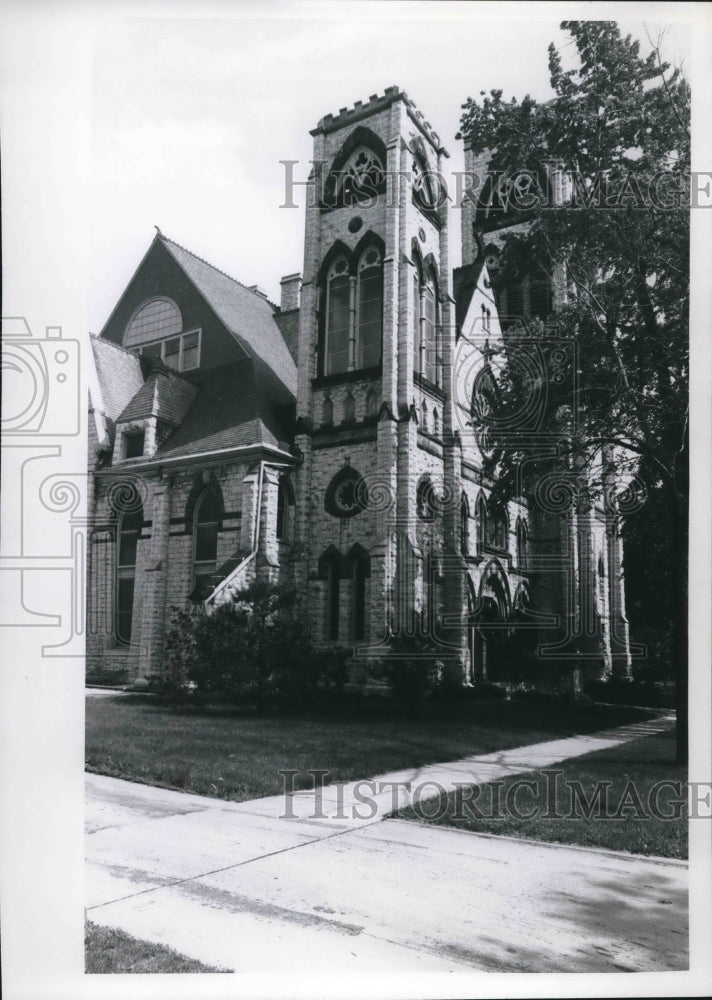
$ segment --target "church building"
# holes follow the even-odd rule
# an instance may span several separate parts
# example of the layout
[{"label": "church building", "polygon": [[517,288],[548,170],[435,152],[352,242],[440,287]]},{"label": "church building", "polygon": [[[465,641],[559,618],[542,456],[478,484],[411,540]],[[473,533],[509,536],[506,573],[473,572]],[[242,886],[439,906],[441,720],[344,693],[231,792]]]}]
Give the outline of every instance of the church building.
[{"label": "church building", "polygon": [[[315,129],[302,271],[281,278],[281,303],[273,304],[258,286],[247,287],[159,231],[99,335],[91,338],[89,450],[91,535],[89,540],[87,678],[131,682],[161,675],[173,607],[217,608],[258,576],[295,585],[314,645],[345,645],[358,657],[382,657],[392,634],[417,631],[435,641],[450,677],[464,685],[511,680],[519,661],[529,663],[531,684],[544,679],[547,665],[580,664],[586,677],[629,676],[630,666],[618,517],[605,500],[562,504],[557,495],[557,463],[535,483],[523,481],[520,495],[502,500],[496,491],[496,449],[491,432],[497,410],[498,374],[507,352],[517,350],[541,366],[537,392],[570,365],[571,338],[523,343],[506,319],[513,312],[546,318],[557,283],[498,290],[495,273],[502,228],[489,235],[472,199],[455,208],[440,181],[447,155],[438,135],[403,90],[392,88],[320,120]],[[510,432],[514,443],[537,441],[536,401]],[[451,221],[462,222],[462,267],[451,266]]]}]

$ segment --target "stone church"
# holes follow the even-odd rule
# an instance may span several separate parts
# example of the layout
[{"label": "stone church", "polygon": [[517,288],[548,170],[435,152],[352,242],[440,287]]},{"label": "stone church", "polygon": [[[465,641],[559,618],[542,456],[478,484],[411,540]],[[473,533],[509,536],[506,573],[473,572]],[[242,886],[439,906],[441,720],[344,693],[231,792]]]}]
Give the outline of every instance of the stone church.
[{"label": "stone church", "polygon": [[[307,209],[303,271],[281,278],[281,303],[273,304],[258,286],[247,287],[159,231],[98,336],[91,336],[89,546],[87,668],[89,679],[131,681],[160,675],[173,607],[217,607],[258,576],[295,585],[315,645],[344,645],[363,657],[382,656],[393,633],[422,632],[438,645],[445,668],[462,684],[507,680],[519,657],[532,668],[527,682],[536,684],[549,667],[579,665],[587,677],[627,676],[630,666],[618,517],[605,500],[561,503],[561,486],[574,474],[551,459],[548,474],[522,484],[520,495],[502,500],[495,489],[497,464],[491,432],[503,356],[516,350],[542,368],[536,392],[546,394],[546,380],[570,368],[571,340],[541,337],[532,347],[520,334],[530,316],[545,320],[558,290],[553,280],[498,287],[496,275],[504,230],[472,197],[455,207],[439,183],[447,150],[405,91],[393,88],[321,119],[312,132],[314,169]],[[513,440],[549,457],[557,451],[537,437],[537,399],[511,430]],[[462,266],[453,271],[450,260],[452,216],[462,229]]]}]

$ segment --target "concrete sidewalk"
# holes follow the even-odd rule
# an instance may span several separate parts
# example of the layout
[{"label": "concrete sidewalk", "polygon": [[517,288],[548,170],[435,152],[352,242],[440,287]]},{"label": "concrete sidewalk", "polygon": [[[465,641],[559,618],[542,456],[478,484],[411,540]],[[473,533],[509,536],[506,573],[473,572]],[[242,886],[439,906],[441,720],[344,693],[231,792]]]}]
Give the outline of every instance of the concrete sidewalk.
[{"label": "concrete sidewalk", "polygon": [[[670,728],[670,717],[587,736],[576,737],[379,776],[360,786],[357,782],[323,788],[320,809],[313,792],[294,793],[287,811],[283,795],[236,804],[87,774],[87,903],[89,919],[168,946],[208,963],[243,972],[289,971],[315,960],[321,970],[364,970],[657,971],[686,968],[687,866],[681,862],[489,837],[383,818],[394,809],[393,782],[400,788],[396,805],[409,801],[415,788],[432,781],[432,796],[456,783],[477,783],[542,767]],[[373,806],[362,803],[364,790]]]}]

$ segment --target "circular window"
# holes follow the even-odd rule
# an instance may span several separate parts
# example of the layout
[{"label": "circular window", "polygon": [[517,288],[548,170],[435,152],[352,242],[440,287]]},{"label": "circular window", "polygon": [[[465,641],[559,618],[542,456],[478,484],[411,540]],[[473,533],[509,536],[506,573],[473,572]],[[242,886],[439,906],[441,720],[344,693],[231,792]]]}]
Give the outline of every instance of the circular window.
[{"label": "circular window", "polygon": [[325,498],[325,509],[335,517],[348,518],[358,514],[368,507],[368,493],[366,485],[361,475],[352,468],[347,466],[340,471],[332,480],[327,488]]},{"label": "circular window", "polygon": [[363,222],[361,217],[356,216],[350,220],[348,224],[348,228],[349,232],[353,233],[357,233],[362,228]]}]

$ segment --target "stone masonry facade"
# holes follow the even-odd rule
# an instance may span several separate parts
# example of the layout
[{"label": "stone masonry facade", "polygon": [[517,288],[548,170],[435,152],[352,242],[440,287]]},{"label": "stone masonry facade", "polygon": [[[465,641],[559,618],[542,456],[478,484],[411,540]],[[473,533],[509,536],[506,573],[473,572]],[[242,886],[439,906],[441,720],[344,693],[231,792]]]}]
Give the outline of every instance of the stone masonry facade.
[{"label": "stone masonry facade", "polygon": [[[619,521],[603,502],[583,507],[531,499],[547,492],[524,482],[520,496],[501,502],[486,428],[496,402],[498,370],[511,343],[483,255],[475,208],[466,206],[462,216],[463,266],[453,273],[450,257],[450,206],[436,184],[448,155],[436,133],[404,92],[394,87],[323,119],[315,127],[302,271],[282,278],[282,304],[274,306],[258,288],[246,288],[159,233],[93,347],[90,448],[93,529],[89,557],[88,676],[134,680],[162,674],[172,610],[201,603],[210,611],[258,575],[295,585],[315,645],[345,645],[358,657],[380,657],[393,633],[418,631],[437,644],[449,677],[464,685],[505,679],[504,660],[519,655],[553,663],[575,660],[589,677],[630,672]],[[560,294],[561,276],[552,276],[552,295]]]}]

